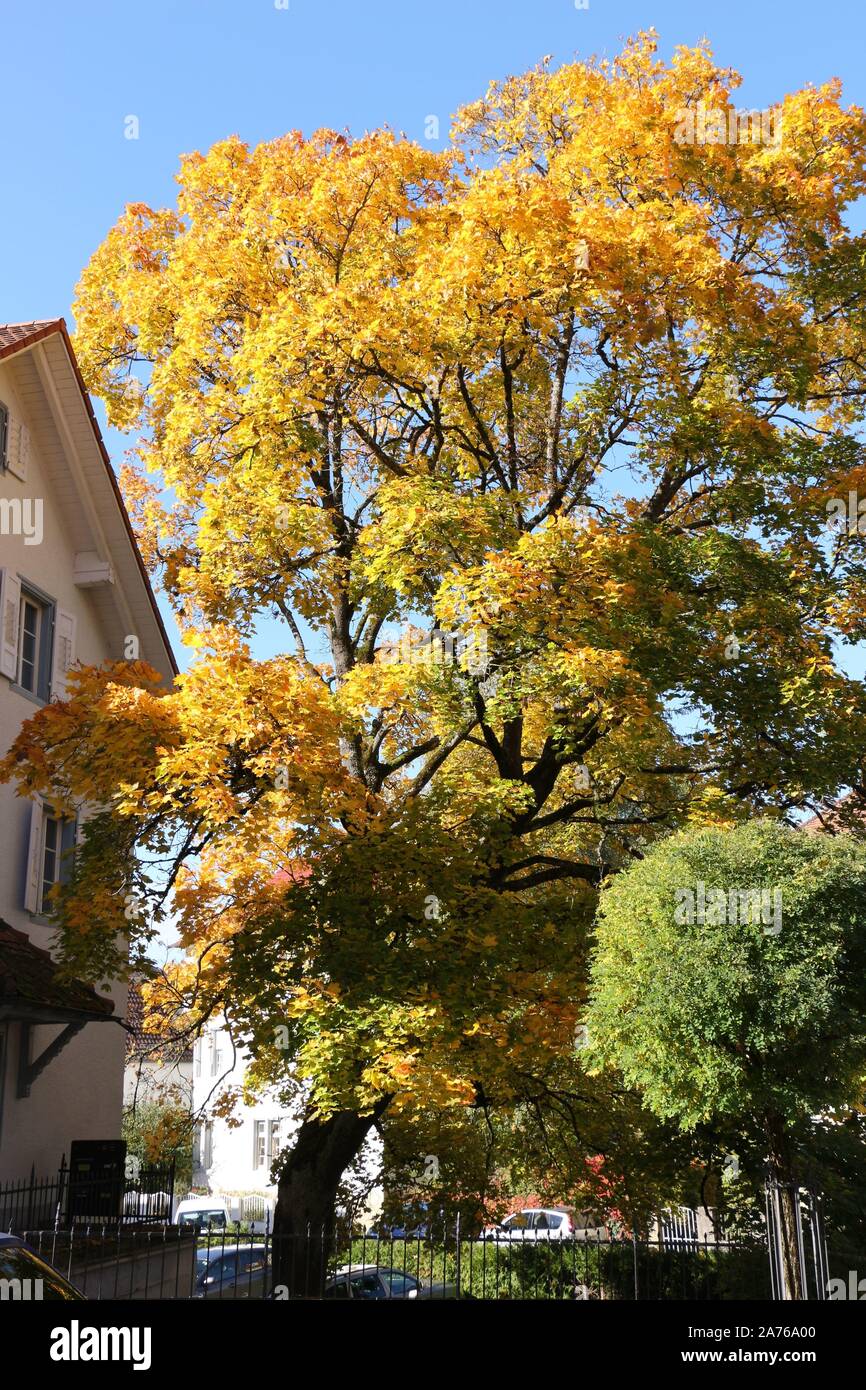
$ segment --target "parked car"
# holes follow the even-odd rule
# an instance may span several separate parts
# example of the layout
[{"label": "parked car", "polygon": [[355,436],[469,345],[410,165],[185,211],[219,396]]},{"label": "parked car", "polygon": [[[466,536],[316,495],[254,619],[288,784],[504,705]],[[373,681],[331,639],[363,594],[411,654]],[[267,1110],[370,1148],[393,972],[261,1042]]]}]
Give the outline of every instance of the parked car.
[{"label": "parked car", "polygon": [[373,1300],[396,1299],[455,1299],[459,1296],[457,1284],[451,1283],[427,1283],[402,1270],[370,1264],[343,1266],[325,1283],[324,1299],[350,1299]]},{"label": "parked car", "polygon": [[425,1240],[428,1236],[428,1226],[422,1223],[408,1227],[400,1224],[390,1225],[381,1224],[366,1231],[365,1238],[372,1240]]},{"label": "parked car", "polygon": [[20,1237],[8,1234],[0,1234],[0,1298],[33,1301],[86,1301],[83,1294]]},{"label": "parked car", "polygon": [[575,1238],[578,1228],[575,1223],[575,1214],[568,1210],[559,1208],[528,1208],[510,1215],[499,1224],[485,1227],[481,1235],[484,1240],[528,1242],[569,1240]]},{"label": "parked car", "polygon": [[269,1262],[267,1248],[262,1245],[241,1245],[228,1248],[217,1246],[200,1246],[196,1253],[196,1266],[192,1298],[214,1297],[221,1298],[263,1298]]},{"label": "parked car", "polygon": [[224,1231],[229,1226],[231,1219],[228,1207],[222,1199],[213,1197],[193,1197],[181,1200],[176,1207],[174,1219],[176,1225],[182,1229],[192,1228],[197,1231]]}]

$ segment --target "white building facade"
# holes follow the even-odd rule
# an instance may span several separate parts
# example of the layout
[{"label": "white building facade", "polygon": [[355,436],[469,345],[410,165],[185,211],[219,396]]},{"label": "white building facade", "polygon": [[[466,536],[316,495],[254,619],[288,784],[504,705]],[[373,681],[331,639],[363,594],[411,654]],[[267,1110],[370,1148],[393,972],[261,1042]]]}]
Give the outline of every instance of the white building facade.
[{"label": "white building facade", "polygon": [[[128,658],[135,650],[171,683],[176,667],[109,460],[78,370],[63,320],[0,327],[0,750],[7,750],[23,722],[42,705],[65,694],[67,672],[75,665]],[[10,929],[6,954],[0,944],[0,1182],[54,1174],[72,1141],[120,1138],[125,1048],[125,988],[114,984],[107,993],[113,1008],[88,1007],[83,987],[65,999],[61,987],[38,993],[54,938],[48,895],[53,884],[64,876],[81,827],[57,815],[49,802],[20,799],[11,785],[0,785],[0,918]]]},{"label": "white building facade", "polygon": [[[249,1101],[238,1100],[230,1120],[214,1111],[227,1092],[243,1092],[250,1056],[235,1043],[224,1019],[214,1019],[196,1041],[193,1051],[193,1109],[197,1122],[193,1161],[193,1187],[225,1198],[230,1211],[243,1219],[245,1214],[272,1212],[278,1191],[271,1175],[275,1162],[293,1140],[300,1120],[300,1104],[288,1106],[274,1088]],[[381,1191],[376,1185],[381,1164],[381,1142],[376,1134],[369,1137],[362,1156],[362,1179],[370,1190],[358,1213],[371,1219],[381,1209]]]}]

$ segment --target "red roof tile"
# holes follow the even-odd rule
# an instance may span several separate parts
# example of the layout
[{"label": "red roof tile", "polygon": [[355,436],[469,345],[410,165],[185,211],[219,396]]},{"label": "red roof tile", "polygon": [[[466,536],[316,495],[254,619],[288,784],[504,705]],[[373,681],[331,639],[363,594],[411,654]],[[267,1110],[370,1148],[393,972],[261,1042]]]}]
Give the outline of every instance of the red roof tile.
[{"label": "red roof tile", "polygon": [[48,952],[34,945],[26,934],[0,920],[0,1005],[7,1005],[56,1009],[95,1016],[110,1016],[114,1013],[111,999],[100,995],[89,985],[77,979],[62,976]]},{"label": "red roof tile", "polygon": [[0,325],[0,357],[5,356],[45,337],[54,332],[60,332],[62,320],[44,320],[25,323]]},{"label": "red roof tile", "polygon": [[139,982],[131,980],[128,990],[127,1013],[127,1058],[137,1057],[172,1062],[192,1059],[192,1047],[188,1036],[182,1035],[175,1036],[149,1033],[144,1028],[145,1011]]}]

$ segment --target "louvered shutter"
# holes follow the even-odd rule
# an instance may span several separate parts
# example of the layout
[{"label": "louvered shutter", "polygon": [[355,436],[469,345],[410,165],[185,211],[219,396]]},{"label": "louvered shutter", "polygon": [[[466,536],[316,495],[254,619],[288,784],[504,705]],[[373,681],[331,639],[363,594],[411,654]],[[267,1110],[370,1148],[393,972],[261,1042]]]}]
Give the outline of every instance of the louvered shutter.
[{"label": "louvered shutter", "polygon": [[0,673],[12,680],[17,680],[18,644],[18,630],[20,618],[21,583],[17,575],[6,569],[0,571]]},{"label": "louvered shutter", "polygon": [[58,608],[55,615],[54,641],[51,686],[51,696],[53,700],[65,698],[66,692],[66,684],[67,674],[76,661],[75,641],[76,637],[76,616]]},{"label": "louvered shutter", "polygon": [[27,479],[30,452],[30,433],[26,424],[21,420],[15,417],[10,417],[8,422],[7,465],[9,471],[23,481]]},{"label": "louvered shutter", "polygon": [[24,902],[25,910],[35,913],[38,911],[41,885],[44,812],[43,803],[39,800],[32,803],[27,856]]}]

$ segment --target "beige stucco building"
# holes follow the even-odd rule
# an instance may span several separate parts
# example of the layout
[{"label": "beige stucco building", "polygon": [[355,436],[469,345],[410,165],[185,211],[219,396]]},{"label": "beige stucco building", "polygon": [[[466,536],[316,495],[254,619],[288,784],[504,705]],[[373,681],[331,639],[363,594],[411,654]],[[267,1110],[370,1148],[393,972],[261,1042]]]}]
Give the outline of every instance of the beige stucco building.
[{"label": "beige stucco building", "polygon": [[[177,669],[63,321],[0,326],[0,751],[9,747],[21,724],[42,703],[63,696],[69,667],[138,654],[171,681]],[[65,870],[79,827],[54,815],[50,804],[20,799],[10,785],[0,785],[0,919],[13,930],[0,935],[0,1183],[29,1175],[52,1176],[73,1139],[117,1139],[120,1135],[125,1049],[125,988],[116,985],[111,991],[112,1016],[86,988],[66,990],[49,976],[53,932],[44,897]]]}]

